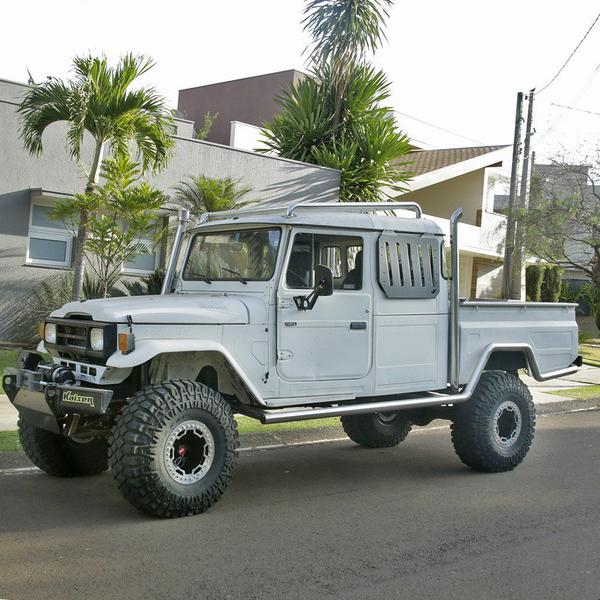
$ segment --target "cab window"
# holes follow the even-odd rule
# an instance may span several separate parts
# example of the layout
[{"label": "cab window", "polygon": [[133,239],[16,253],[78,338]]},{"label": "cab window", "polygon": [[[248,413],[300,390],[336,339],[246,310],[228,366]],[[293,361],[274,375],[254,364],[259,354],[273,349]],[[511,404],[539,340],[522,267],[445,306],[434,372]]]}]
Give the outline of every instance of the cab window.
[{"label": "cab window", "polygon": [[294,238],[285,278],[287,288],[295,289],[312,289],[314,285],[314,271],[317,264],[323,264],[331,269],[334,277],[334,288],[341,290],[357,290],[362,289],[363,275],[362,263],[363,243],[362,238],[355,236],[342,236],[325,234],[297,233]]}]

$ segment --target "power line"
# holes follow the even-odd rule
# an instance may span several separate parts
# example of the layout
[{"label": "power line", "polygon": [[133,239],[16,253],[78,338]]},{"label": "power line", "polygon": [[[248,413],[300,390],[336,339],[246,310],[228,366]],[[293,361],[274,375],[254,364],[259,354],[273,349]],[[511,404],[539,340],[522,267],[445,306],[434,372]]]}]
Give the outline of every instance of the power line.
[{"label": "power line", "polygon": [[[584,84],[572,98],[570,102],[574,104],[578,103],[587,92],[591,86],[600,68],[600,62],[598,64],[590,76]],[[542,134],[538,136],[538,142],[541,142],[548,134],[552,132],[557,125],[565,118],[568,113],[562,112],[555,120],[550,122],[546,129]]]},{"label": "power line", "polygon": [[562,108],[580,112],[589,114],[594,115],[600,116],[600,113],[598,112],[588,110],[560,104],[555,103],[551,103],[552,106],[554,106]]},{"label": "power line", "polygon": [[462,135],[458,133],[439,126],[432,123],[405,113],[396,110],[393,111],[398,114],[414,120],[432,127],[458,137],[474,142],[481,145],[485,145],[484,142]]},{"label": "power line", "polygon": [[548,88],[558,77],[562,72],[581,46],[596,24],[600,18],[600,12],[598,14],[593,22],[582,38],[566,60],[551,80],[537,92],[537,96],[538,95]]}]

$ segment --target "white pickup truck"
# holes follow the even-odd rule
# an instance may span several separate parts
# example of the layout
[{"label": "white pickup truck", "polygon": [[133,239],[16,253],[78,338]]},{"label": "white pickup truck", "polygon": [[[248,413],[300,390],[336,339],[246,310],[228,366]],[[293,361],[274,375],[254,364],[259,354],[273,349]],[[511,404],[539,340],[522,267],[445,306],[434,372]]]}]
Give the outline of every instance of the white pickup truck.
[{"label": "white pickup truck", "polygon": [[[488,301],[459,300],[457,226],[461,210],[452,215],[451,266],[445,264],[444,237],[438,225],[422,217],[420,207],[412,203],[350,203],[261,208],[206,215],[198,226],[189,226],[187,211],[182,211],[162,294],[67,303],[46,320],[39,349],[52,355],[49,363],[36,353],[21,353],[18,368],[6,370],[2,385],[20,415],[19,428],[22,446],[35,465],[55,476],[91,475],[110,468],[126,500],[152,515],[174,517],[202,512],[216,502],[229,484],[235,464],[238,440],[234,413],[250,416],[266,424],[339,415],[348,437],[363,447],[395,446],[405,438],[413,425],[424,425],[438,418],[452,421],[452,442],[461,461],[475,469],[491,472],[511,470],[524,459],[534,437],[535,413],[529,392],[518,376],[521,368],[540,381],[572,373],[579,367],[575,305]],[[395,208],[404,216],[388,216]]]}]

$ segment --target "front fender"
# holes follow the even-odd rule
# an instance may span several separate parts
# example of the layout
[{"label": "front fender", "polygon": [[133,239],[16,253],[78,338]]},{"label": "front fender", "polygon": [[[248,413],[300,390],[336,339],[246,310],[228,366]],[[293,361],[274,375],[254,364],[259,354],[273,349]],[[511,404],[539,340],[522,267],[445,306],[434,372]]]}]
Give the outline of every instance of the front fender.
[{"label": "front fender", "polygon": [[215,341],[203,340],[159,339],[161,340],[146,340],[136,341],[135,350],[127,354],[116,352],[107,360],[107,367],[129,368],[143,364],[160,354],[187,352],[211,351],[220,353],[229,363],[254,397],[259,403],[265,405],[261,394],[249,379],[237,361],[223,345]]}]

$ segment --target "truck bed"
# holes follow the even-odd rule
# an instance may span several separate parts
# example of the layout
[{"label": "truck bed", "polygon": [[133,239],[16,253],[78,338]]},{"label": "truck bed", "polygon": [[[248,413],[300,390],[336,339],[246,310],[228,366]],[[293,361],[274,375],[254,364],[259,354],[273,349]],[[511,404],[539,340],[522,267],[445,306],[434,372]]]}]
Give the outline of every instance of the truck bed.
[{"label": "truck bed", "polygon": [[459,306],[460,372],[460,382],[464,383],[468,381],[482,353],[488,345],[498,343],[526,344],[531,347],[541,374],[547,373],[568,367],[576,360],[578,352],[578,328],[575,317],[576,303],[551,303],[507,301],[462,300]]}]

